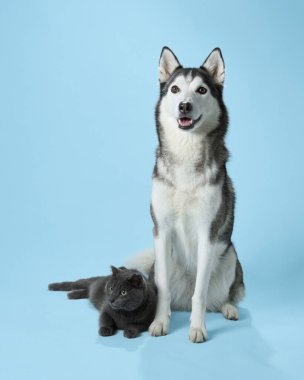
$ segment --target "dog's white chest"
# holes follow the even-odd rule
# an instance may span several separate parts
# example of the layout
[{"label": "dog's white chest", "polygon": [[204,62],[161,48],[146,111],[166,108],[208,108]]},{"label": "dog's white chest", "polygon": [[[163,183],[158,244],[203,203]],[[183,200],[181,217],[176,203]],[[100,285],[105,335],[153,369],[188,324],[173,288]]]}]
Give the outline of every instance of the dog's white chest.
[{"label": "dog's white chest", "polygon": [[162,231],[166,230],[172,235],[173,250],[178,260],[183,261],[190,267],[196,263],[198,239],[198,234],[209,234],[211,224],[217,213],[221,203],[221,185],[211,185],[204,180],[204,176],[192,175],[192,172],[181,171],[175,176],[176,182],[180,179],[179,188],[171,187],[160,181],[154,181],[152,196],[152,201],[157,221]]}]

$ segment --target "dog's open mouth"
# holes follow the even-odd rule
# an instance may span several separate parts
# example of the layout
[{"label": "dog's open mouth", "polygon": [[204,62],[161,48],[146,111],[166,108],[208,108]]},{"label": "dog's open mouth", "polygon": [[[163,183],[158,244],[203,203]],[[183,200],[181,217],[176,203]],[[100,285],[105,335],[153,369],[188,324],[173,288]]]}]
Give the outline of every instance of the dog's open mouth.
[{"label": "dog's open mouth", "polygon": [[197,121],[198,122],[201,118],[201,114],[198,119],[193,120],[192,118],[184,117],[177,119],[179,128],[186,130],[189,129],[193,128]]}]

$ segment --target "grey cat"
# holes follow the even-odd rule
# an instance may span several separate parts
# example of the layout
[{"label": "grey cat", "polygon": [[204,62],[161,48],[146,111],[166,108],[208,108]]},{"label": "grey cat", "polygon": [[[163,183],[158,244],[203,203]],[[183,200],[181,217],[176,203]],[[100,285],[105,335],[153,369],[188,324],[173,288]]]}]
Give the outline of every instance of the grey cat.
[{"label": "grey cat", "polygon": [[127,269],[124,267],[117,268],[112,265],[112,275],[78,280],[73,282],[62,282],[49,284],[49,290],[58,291],[69,291],[68,296],[69,299],[76,299],[89,298],[90,302],[100,311],[99,324],[99,334],[102,336],[110,336],[115,334],[116,330],[124,330],[124,336],[128,338],[134,338],[138,336],[140,332],[148,329],[155,316],[157,299],[157,292],[153,277],[146,279],[142,273],[137,270]]}]

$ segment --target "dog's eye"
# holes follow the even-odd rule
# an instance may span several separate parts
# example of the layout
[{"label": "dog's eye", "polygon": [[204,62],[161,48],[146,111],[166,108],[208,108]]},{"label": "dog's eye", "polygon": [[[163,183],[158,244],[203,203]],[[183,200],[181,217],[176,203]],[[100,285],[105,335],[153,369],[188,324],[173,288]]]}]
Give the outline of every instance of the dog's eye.
[{"label": "dog's eye", "polygon": [[171,92],[175,94],[179,92],[180,90],[178,86],[175,85],[171,87]]},{"label": "dog's eye", "polygon": [[208,91],[207,90],[205,87],[201,86],[197,89],[197,92],[200,94],[204,94]]},{"label": "dog's eye", "polygon": [[123,296],[125,296],[127,293],[127,291],[123,290],[119,293]]}]

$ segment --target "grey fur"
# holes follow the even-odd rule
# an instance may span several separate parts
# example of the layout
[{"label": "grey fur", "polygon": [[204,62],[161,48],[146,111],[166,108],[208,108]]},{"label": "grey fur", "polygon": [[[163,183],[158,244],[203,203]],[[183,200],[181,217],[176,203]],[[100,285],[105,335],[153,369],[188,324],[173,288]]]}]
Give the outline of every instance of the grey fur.
[{"label": "grey fur", "polygon": [[[90,302],[100,311],[99,324],[100,326],[99,331],[100,335],[105,336],[113,335],[117,329],[124,330],[124,336],[128,338],[134,338],[139,335],[140,331],[147,330],[155,315],[156,309],[156,288],[153,278],[146,279],[139,271],[130,269],[123,267],[118,268],[112,267],[112,275],[78,280],[74,282],[65,282],[49,284],[49,290],[60,291],[69,291],[68,298],[73,299],[89,298]],[[126,295],[121,295],[122,290],[126,291]]]},{"label": "grey fur", "polygon": [[235,271],[235,277],[234,281],[231,286],[229,292],[229,300],[232,304],[237,305],[244,296],[245,288],[245,286],[243,280],[243,272],[242,267],[238,259],[237,259]]},{"label": "grey fur", "polygon": [[230,244],[233,229],[234,217],[235,196],[232,183],[225,170],[221,173],[224,178],[222,188],[222,202],[217,214],[211,225],[210,236],[210,240],[213,241],[217,240],[224,241]]}]

